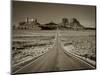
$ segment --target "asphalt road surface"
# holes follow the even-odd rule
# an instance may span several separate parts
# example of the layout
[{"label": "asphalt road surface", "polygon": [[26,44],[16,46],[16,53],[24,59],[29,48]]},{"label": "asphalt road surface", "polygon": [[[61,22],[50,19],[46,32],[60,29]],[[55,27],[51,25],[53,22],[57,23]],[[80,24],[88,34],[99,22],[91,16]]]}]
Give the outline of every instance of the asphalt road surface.
[{"label": "asphalt road surface", "polygon": [[[75,58],[75,57],[67,53],[64,53],[64,49],[63,49],[59,40],[59,38],[56,38],[56,42],[57,41],[52,49],[51,49],[46,53],[40,57],[31,62],[18,70],[17,70],[13,73],[32,73],[41,72],[45,72],[60,71],[75,70],[89,69],[93,69],[93,67],[92,67],[88,64],[87,63]],[[57,35],[58,37],[58,34]]]}]

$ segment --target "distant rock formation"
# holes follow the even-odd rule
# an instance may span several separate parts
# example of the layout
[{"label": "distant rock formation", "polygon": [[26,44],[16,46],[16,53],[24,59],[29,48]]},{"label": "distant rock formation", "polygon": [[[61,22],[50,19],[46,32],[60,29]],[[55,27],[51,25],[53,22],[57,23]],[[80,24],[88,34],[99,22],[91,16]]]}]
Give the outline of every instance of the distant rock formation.
[{"label": "distant rock formation", "polygon": [[62,21],[62,26],[66,27],[69,26],[69,22],[67,18],[63,18]]},{"label": "distant rock formation", "polygon": [[22,22],[19,22],[19,25],[17,27],[13,25],[13,29],[17,29],[26,30],[56,30],[57,28],[61,30],[95,30],[95,28],[87,28],[82,25],[81,24],[76,18],[71,18],[73,19],[69,22],[70,21],[66,18],[62,18],[62,22],[58,24],[56,24],[56,23],[52,21],[46,24],[40,24],[37,19],[30,18],[26,18],[26,20]]},{"label": "distant rock formation", "polygon": [[64,30],[77,30],[84,29],[84,26],[81,25],[79,21],[75,18],[71,19],[73,20],[69,22],[70,21],[66,18],[63,18],[61,23],[59,25],[59,29]]},{"label": "distant rock formation", "polygon": [[27,18],[26,19],[26,20],[22,22],[19,22],[19,26],[15,29],[28,30],[41,30],[40,26],[39,28],[40,23],[36,20],[38,19],[29,18],[31,19]]},{"label": "distant rock formation", "polygon": [[86,28],[82,25],[80,23],[75,17],[74,19],[73,17],[72,22],[70,22],[70,27],[73,29],[82,29]]},{"label": "distant rock formation", "polygon": [[48,23],[40,26],[42,29],[43,30],[53,30],[57,29],[57,25],[59,24],[57,24],[52,21]]}]

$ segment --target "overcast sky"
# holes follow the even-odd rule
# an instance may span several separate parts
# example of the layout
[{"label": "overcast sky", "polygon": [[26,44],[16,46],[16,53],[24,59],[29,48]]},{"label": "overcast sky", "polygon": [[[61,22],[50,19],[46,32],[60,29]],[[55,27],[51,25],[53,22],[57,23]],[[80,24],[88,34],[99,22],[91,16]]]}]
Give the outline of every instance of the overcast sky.
[{"label": "overcast sky", "polygon": [[37,18],[39,22],[44,24],[45,23],[49,23],[47,22],[54,21],[56,23],[61,23],[61,19],[63,18],[67,18],[69,19],[73,18],[73,17],[78,19],[82,25],[89,27],[95,27],[95,6],[84,6],[76,5],[60,4],[56,4],[52,3],[54,4],[46,3],[30,2],[29,2],[13,1],[12,6],[12,24],[16,24],[20,22],[20,21],[24,21],[26,17],[33,18]]}]

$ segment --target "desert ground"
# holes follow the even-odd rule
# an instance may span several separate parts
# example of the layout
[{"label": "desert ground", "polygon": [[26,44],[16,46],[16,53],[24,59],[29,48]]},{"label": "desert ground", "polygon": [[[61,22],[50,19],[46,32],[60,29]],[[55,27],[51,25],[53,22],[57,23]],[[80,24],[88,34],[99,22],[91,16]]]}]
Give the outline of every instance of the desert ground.
[{"label": "desert ground", "polygon": [[58,30],[46,31],[48,30],[38,31],[34,31],[28,30],[30,31],[19,30],[21,31],[13,31],[12,34],[12,53],[11,51],[12,57],[12,73],[25,73],[42,72],[46,72],[59,71],[76,70],[93,69],[97,68],[96,67],[96,37],[95,30],[77,31],[71,30],[66,30],[62,31]]}]

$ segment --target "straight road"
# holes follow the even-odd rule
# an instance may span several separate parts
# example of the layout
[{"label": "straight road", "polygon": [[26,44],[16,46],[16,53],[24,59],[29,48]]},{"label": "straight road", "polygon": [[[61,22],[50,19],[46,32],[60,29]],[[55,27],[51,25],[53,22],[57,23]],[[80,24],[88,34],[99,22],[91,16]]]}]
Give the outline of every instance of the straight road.
[{"label": "straight road", "polygon": [[84,62],[83,62],[80,60],[75,58],[69,54],[67,52],[65,55],[64,50],[61,45],[60,40],[58,37],[59,35],[59,31],[56,36],[56,40],[54,41],[56,41],[54,47],[52,48],[46,53],[40,57],[30,63],[18,70],[13,73],[29,73],[44,72],[48,72],[57,71],[72,70],[77,70],[82,69],[80,70],[85,69],[93,69],[93,67],[92,67],[88,64]]}]

